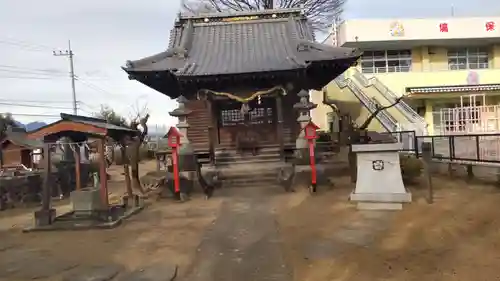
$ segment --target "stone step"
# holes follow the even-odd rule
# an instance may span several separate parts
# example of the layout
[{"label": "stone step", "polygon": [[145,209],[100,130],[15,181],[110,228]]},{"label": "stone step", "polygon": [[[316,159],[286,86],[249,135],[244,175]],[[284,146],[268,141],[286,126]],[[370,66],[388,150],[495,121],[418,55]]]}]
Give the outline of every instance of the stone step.
[{"label": "stone step", "polygon": [[273,175],[277,175],[279,169],[285,165],[281,162],[269,162],[267,163],[260,163],[260,165],[256,165],[255,163],[244,164],[228,166],[224,167],[224,166],[220,167],[221,175],[220,173],[221,178],[228,178],[249,177],[255,179],[255,176]]},{"label": "stone step", "polygon": [[284,188],[277,183],[275,182],[232,182],[234,183],[229,182],[227,183],[223,182],[222,185],[223,187],[228,188],[243,188],[256,187],[260,187],[264,186],[270,188]]},{"label": "stone step", "polygon": [[[223,157],[227,155],[228,156],[242,156],[242,155],[237,149],[233,148],[230,149],[228,148],[224,149],[216,149],[215,152],[216,157],[218,156]],[[255,156],[264,155],[270,155],[268,154],[278,155],[279,153],[279,148],[270,146],[271,147],[263,147],[257,150],[257,155]],[[250,153],[244,153],[243,155],[246,157],[250,157],[254,156]]]},{"label": "stone step", "polygon": [[273,181],[277,180],[278,170],[272,170],[270,171],[266,171],[263,173],[253,173],[255,172],[242,174],[243,173],[237,174],[236,173],[232,174],[222,173],[219,178],[223,181],[230,181],[228,182],[237,181],[243,181],[260,182],[262,181],[267,182],[271,180]]},{"label": "stone step", "polygon": [[267,163],[274,163],[279,161],[279,157],[273,156],[269,158],[265,158],[249,159],[248,160],[242,159],[234,159],[232,160],[228,158],[224,159],[215,159],[215,164],[221,167],[221,168],[229,166],[231,167],[239,165],[252,165],[250,164],[259,165],[264,165]]}]

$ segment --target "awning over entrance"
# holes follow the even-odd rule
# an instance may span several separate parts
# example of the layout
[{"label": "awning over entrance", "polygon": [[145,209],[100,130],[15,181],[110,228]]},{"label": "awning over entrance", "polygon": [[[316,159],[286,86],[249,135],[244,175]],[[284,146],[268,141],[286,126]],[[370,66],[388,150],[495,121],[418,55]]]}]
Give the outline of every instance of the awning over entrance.
[{"label": "awning over entrance", "polygon": [[406,91],[410,96],[417,95],[425,94],[448,93],[463,93],[493,91],[500,91],[500,84],[482,84],[478,85],[463,85],[443,86],[421,87],[406,87]]}]

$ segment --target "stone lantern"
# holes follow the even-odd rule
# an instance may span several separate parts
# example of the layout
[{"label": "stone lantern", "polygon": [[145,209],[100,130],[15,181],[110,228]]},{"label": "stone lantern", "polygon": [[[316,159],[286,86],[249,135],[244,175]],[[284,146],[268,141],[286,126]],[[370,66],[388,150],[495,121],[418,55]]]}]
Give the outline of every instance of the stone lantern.
[{"label": "stone lantern", "polygon": [[190,127],[187,121],[187,118],[193,111],[186,108],[187,99],[182,95],[177,98],[178,106],[177,108],[170,112],[169,111],[170,116],[178,118],[178,123],[176,126],[180,133],[180,145],[178,153],[179,153],[179,169],[181,172],[186,171],[195,171],[195,165],[194,152],[192,147],[187,136],[187,132],[189,127]]},{"label": "stone lantern", "polygon": [[309,94],[307,90],[303,90],[298,93],[298,97],[300,97],[300,101],[298,103],[294,104],[294,108],[299,112],[299,116],[297,120],[300,124],[301,128],[300,132],[296,140],[296,153],[295,158],[297,162],[295,164],[308,164],[309,158],[308,140],[306,139],[305,132],[304,128],[311,122],[310,111],[311,110],[317,107],[317,105],[309,101]]}]

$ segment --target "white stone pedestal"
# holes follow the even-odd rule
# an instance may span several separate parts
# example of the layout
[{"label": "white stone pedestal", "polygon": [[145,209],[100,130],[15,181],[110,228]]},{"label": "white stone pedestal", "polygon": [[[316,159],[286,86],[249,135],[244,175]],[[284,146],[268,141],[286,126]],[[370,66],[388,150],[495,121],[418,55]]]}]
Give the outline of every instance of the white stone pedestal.
[{"label": "white stone pedestal", "polygon": [[405,189],[402,178],[399,157],[399,152],[402,148],[402,143],[385,143],[383,144],[361,144],[352,146],[352,151],[357,154],[357,178],[356,187],[353,193],[351,193],[350,200],[358,202],[358,209],[385,210],[398,210],[402,209],[402,203],[407,202],[411,202],[411,194]]}]

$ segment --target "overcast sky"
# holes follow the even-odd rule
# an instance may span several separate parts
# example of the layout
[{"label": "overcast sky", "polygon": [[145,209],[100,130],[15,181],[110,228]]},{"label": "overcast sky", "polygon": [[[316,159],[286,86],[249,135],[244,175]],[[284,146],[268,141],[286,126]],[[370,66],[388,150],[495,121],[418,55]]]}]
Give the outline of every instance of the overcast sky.
[{"label": "overcast sky", "polygon": [[[167,113],[175,107],[175,102],[155,91],[134,81],[129,81],[126,74],[120,68],[126,61],[141,58],[164,50],[168,42],[169,33],[180,5],[177,0],[65,0],[0,0],[0,112],[12,112],[18,120],[23,122],[32,121],[54,121],[56,117],[47,117],[25,116],[29,114],[55,115],[62,111],[71,113],[71,86],[67,73],[69,65],[67,58],[52,56],[52,50],[66,50],[69,38],[75,55],[75,72],[81,80],[76,83],[77,100],[81,101],[81,114],[88,114],[97,110],[101,104],[108,104],[126,116],[136,108],[147,105],[152,115],[151,124],[172,125],[176,123]],[[448,17],[454,5],[455,16],[500,15],[500,0],[412,1],[390,0],[348,0],[344,18]],[[44,101],[44,103],[30,103],[32,107],[12,106],[21,101]]]}]

